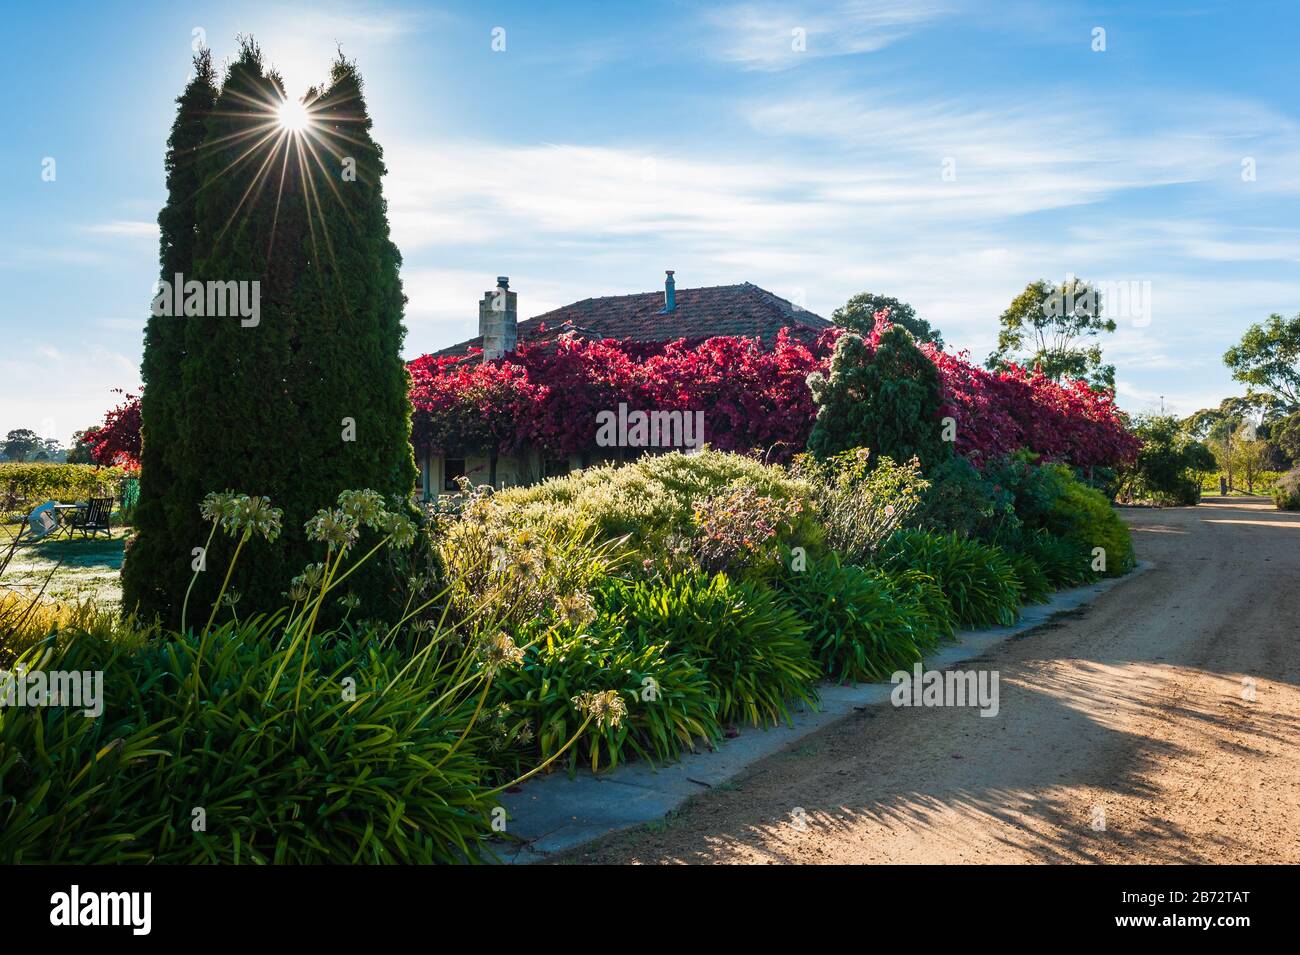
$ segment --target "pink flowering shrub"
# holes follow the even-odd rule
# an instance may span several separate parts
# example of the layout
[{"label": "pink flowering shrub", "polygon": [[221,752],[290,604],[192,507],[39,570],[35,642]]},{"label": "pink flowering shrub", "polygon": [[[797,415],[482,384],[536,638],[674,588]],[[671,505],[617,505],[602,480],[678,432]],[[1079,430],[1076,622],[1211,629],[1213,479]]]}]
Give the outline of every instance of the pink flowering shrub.
[{"label": "pink flowering shrub", "polygon": [[827,361],[831,339],[827,336],[808,346],[783,332],[770,350],[751,338],[717,337],[692,346],[680,341],[656,347],[610,340],[591,341],[567,335],[548,343],[525,343],[503,360],[485,363],[461,358],[422,358],[412,362],[413,441],[417,449],[439,451],[481,448],[509,454],[528,442],[557,455],[580,452],[593,446],[599,411],[615,411],[621,402],[631,410],[661,409],[704,412],[704,440],[715,449],[759,454],[783,462],[803,449],[816,412],[805,378]]},{"label": "pink flowering shrub", "polygon": [[964,355],[950,355],[927,345],[923,347],[940,371],[945,403],[943,414],[956,422],[955,450],[978,464],[1025,447],[1050,460],[1061,460],[1082,468],[1111,467],[1134,460],[1141,441],[1128,430],[1111,394],[1093,390],[1083,381],[1055,382],[1043,375],[1014,366],[1005,372],[992,372],[971,364]]},{"label": "pink flowering shrub", "polygon": [[526,440],[516,423],[544,396],[542,389],[530,382],[524,367],[507,362],[470,364],[453,357],[437,358],[426,356],[409,363],[408,368],[412,379],[410,392],[413,408],[413,441],[417,448],[441,453],[462,448],[497,448],[503,453],[510,453]]},{"label": "pink flowering shrub", "polygon": [[[703,410],[705,419],[704,438],[712,447],[786,462],[805,447],[817,410],[806,381],[810,372],[826,371],[838,329],[830,329],[809,345],[783,333],[771,349],[744,337],[717,337],[692,345],[680,341],[663,345],[585,340],[568,334],[548,343],[526,343],[503,360],[486,363],[460,358],[422,358],[412,362],[413,440],[418,449],[440,451],[481,448],[509,454],[529,442],[557,455],[580,452],[593,447],[597,413],[626,404],[629,409]],[[1084,381],[1057,382],[1017,367],[992,373],[970,362],[965,354],[948,354],[928,344],[920,346],[939,371],[944,403],[942,414],[955,419],[957,452],[978,463],[1027,447],[1047,460],[1061,460],[1080,467],[1113,467],[1132,460],[1140,447],[1109,394],[1092,390]],[[866,345],[873,348],[889,319],[882,311]]]}]

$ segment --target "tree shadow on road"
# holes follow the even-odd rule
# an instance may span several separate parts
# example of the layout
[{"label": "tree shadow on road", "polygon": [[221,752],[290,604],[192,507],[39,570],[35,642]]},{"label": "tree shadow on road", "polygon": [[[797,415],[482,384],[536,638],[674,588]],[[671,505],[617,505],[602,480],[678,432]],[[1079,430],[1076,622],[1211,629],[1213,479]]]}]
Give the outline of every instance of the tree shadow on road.
[{"label": "tree shadow on road", "polygon": [[[1232,501],[1189,509],[1128,511],[1140,554],[1157,564],[1126,597],[1123,583],[1080,617],[1040,629],[960,668],[997,668],[1001,677],[1001,715],[985,719],[975,709],[874,707],[838,723],[755,765],[729,788],[694,800],[665,830],[612,837],[568,858],[655,862],[868,862],[981,861],[1214,863],[1295,859],[1293,832],[1270,832],[1256,811],[1295,815],[1296,741],[1300,739],[1300,671],[1294,650],[1300,546],[1279,552],[1273,530],[1214,523],[1223,515],[1241,515],[1243,507]],[[1265,510],[1256,501],[1247,516],[1293,534],[1300,528],[1300,516]],[[1293,581],[1289,595],[1279,596],[1286,575]],[[1263,562],[1277,562],[1277,582]]]}]

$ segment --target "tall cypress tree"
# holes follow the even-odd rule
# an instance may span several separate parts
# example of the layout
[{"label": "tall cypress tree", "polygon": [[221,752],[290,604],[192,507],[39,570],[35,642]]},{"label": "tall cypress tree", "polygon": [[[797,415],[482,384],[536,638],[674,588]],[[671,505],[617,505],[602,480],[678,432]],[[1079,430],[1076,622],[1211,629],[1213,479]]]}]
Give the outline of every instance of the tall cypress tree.
[{"label": "tall cypress tree", "polygon": [[[322,556],[321,546],[307,542],[302,525],[318,508],[331,505],[343,489],[369,487],[391,498],[409,498],[417,475],[410,446],[408,376],[401,358],[403,297],[398,272],[400,257],[390,239],[380,179],[384,171],[354,66],[339,57],[327,90],[309,94],[310,125],[299,133],[280,126],[275,115],[285,93],[277,75],[265,72],[259,49],[248,39],[230,68],[208,121],[201,162],[193,277],[202,282],[260,282],[260,321],[252,327],[235,317],[181,318],[186,349],[180,364],[176,463],[167,512],[166,557],[180,556],[182,572],[140,567],[131,570],[167,582],[160,609],[174,623],[189,580],[190,549],[207,539],[197,506],[207,491],[228,489],[266,495],[283,511],[284,534],[274,545],[250,544],[242,553],[232,586],[241,593],[240,614],[275,608],[291,577]],[[348,580],[362,602],[361,616],[386,616],[390,610],[380,564]],[[201,573],[191,603],[203,607],[218,591],[217,573]],[[208,553],[209,570],[223,567],[232,543],[220,539]]]},{"label": "tall cypress tree", "polygon": [[[172,543],[167,528],[176,522],[177,497],[172,493],[177,477],[179,382],[185,351],[185,329],[176,318],[151,316],[147,321],[141,375],[144,388],[141,398],[142,432],[140,495],[133,522],[139,533],[129,542],[128,557],[123,569],[124,606],[151,616],[165,611],[167,593],[173,592],[187,569],[178,543]],[[217,94],[211,51],[204,48],[194,58],[194,76],[177,101],[177,113],[167,145],[165,161],[167,200],[158,217],[160,233],[160,279],[171,283],[176,273],[188,273],[192,267],[196,232],[195,209],[200,184],[199,165],[200,150]]]},{"label": "tall cypress tree", "polygon": [[[372,487],[388,495],[410,496],[417,474],[411,444],[410,380],[401,353],[405,330],[402,321],[405,300],[399,276],[401,256],[391,240],[381,179],[385,172],[381,149],[374,139],[357,67],[340,54],[333,65],[328,86],[308,92],[309,127],[301,142],[302,203],[307,224],[300,230],[301,254],[310,267],[294,288],[293,308],[300,342],[289,370],[289,391],[304,398],[299,417],[301,458],[295,469],[306,487],[318,489],[308,514],[347,487]],[[362,602],[359,616],[385,615],[385,574],[382,565],[373,562],[349,581]],[[319,490],[328,490],[328,499],[320,500]]]}]

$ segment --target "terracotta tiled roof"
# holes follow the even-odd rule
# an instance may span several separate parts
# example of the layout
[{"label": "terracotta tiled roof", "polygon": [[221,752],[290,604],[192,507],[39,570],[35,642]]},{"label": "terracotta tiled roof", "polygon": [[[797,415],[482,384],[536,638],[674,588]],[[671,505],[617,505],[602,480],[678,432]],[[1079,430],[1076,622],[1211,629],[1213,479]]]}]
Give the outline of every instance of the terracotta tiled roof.
[{"label": "terracotta tiled roof", "polygon": [[[572,330],[589,339],[615,339],[645,342],[661,342],[682,339],[698,341],[717,336],[741,336],[761,338],[766,345],[775,341],[781,328],[813,335],[832,325],[829,321],[748,282],[736,285],[675,290],[676,307],[672,312],[664,313],[664,291],[586,299],[518,323],[518,342],[554,337]],[[436,356],[463,354],[482,345],[481,336],[437,352]]]}]

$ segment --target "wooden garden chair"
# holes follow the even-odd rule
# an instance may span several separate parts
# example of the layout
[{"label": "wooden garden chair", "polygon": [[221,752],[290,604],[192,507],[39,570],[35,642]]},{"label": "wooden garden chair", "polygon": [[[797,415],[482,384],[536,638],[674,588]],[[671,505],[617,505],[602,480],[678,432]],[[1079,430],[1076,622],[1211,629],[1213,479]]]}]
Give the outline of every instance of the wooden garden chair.
[{"label": "wooden garden chair", "polygon": [[81,531],[83,538],[92,538],[102,532],[106,536],[111,538],[110,519],[113,497],[91,497],[85,508],[77,511],[71,518],[70,537],[72,532]]}]

